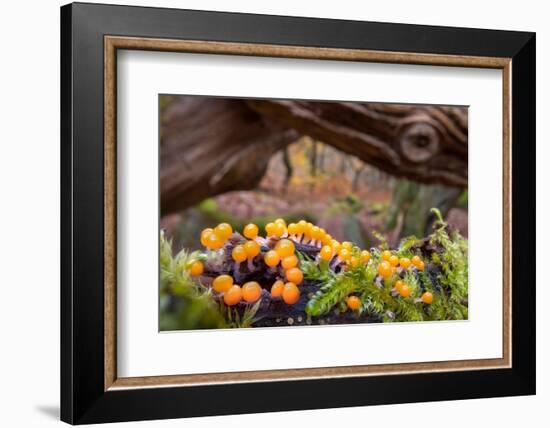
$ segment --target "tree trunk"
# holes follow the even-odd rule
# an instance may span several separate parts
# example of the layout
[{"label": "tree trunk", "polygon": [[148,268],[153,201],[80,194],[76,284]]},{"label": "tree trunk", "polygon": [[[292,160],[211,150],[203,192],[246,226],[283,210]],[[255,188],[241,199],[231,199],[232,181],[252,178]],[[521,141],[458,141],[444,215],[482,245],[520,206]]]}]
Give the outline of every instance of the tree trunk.
[{"label": "tree trunk", "polygon": [[356,157],[392,175],[428,184],[441,184],[462,188],[467,186],[467,108],[334,102],[313,102],[282,100],[247,100],[189,96],[182,96],[169,103],[164,110],[161,127],[161,214],[177,211],[195,204],[205,198],[229,191],[253,189],[261,179],[273,154],[304,135],[325,143]]},{"label": "tree trunk", "polygon": [[432,231],[432,224],[436,219],[430,211],[433,207],[438,208],[444,217],[455,204],[461,190],[456,188],[445,187],[438,185],[420,186],[416,183],[406,180],[402,180],[397,183],[395,188],[391,207],[385,227],[388,230],[394,230],[390,235],[389,240],[391,245],[396,246],[399,236],[419,236],[429,235]]},{"label": "tree trunk", "polygon": [[286,192],[288,189],[289,184],[293,174],[293,168],[292,164],[288,147],[283,148],[283,162],[286,170],[284,184],[284,191]]},{"label": "tree trunk", "polygon": [[237,100],[200,97],[182,97],[167,107],[162,127],[160,170],[161,206],[162,215],[191,206],[209,197],[236,189],[253,189],[264,175],[270,158],[274,153],[297,139],[297,135],[293,130],[276,128],[265,123],[257,113],[248,108],[246,104]]},{"label": "tree trunk", "polygon": [[284,127],[294,129],[299,133],[333,146],[364,161],[392,175],[430,184],[442,184],[462,188],[467,186],[467,108],[454,107],[426,106],[337,102],[310,102],[286,100],[247,100],[248,104],[263,116],[268,118]]}]

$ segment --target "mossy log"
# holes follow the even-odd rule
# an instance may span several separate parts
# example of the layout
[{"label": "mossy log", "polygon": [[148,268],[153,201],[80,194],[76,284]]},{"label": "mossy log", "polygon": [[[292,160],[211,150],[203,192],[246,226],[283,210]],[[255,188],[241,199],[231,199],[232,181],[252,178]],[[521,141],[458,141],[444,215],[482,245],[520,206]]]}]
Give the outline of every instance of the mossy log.
[{"label": "mossy log", "polygon": [[[383,321],[378,317],[365,315],[361,316],[351,311],[341,312],[336,309],[325,315],[316,317],[308,317],[305,311],[306,304],[321,286],[321,282],[304,280],[300,285],[301,296],[298,302],[292,305],[285,304],[280,298],[274,298],[270,295],[269,288],[277,279],[284,278],[284,270],[279,266],[275,269],[269,268],[263,261],[264,254],[274,247],[277,240],[275,238],[269,239],[262,245],[260,254],[253,261],[251,270],[246,262],[236,265],[230,256],[234,246],[246,242],[245,238],[238,233],[234,233],[224,246],[224,257],[211,259],[205,266],[205,270],[200,282],[209,287],[213,279],[220,274],[230,275],[236,283],[243,284],[250,281],[257,281],[262,287],[262,293],[260,305],[254,317],[253,327],[293,326],[302,325],[344,324],[365,323],[373,323]],[[296,250],[314,259],[319,252],[317,247],[295,243]],[[242,315],[249,305],[242,300],[234,309]],[[338,273],[340,266],[334,264],[333,269]],[[220,294],[215,299],[222,300]]]},{"label": "mossy log", "polygon": [[[284,278],[284,270],[279,266],[275,269],[270,268],[264,263],[263,258],[266,252],[275,247],[278,238],[270,238],[262,245],[260,254],[255,257],[250,267],[246,261],[236,265],[231,256],[232,248],[247,241],[240,233],[234,233],[224,246],[223,256],[210,258],[206,264],[201,280],[202,285],[210,287],[214,278],[222,274],[230,275],[236,283],[241,284],[251,281],[257,281],[262,288],[262,292],[258,309],[254,316],[253,327],[262,327],[310,325],[377,323],[384,322],[381,317],[373,313],[360,314],[355,311],[351,311],[346,308],[334,307],[328,313],[318,316],[310,317],[306,312],[306,305],[324,284],[320,281],[310,280],[305,279],[299,286],[301,293],[299,301],[292,305],[285,304],[281,299],[272,297],[270,293],[270,287],[277,279]],[[443,247],[432,244],[429,237],[418,241],[414,246],[415,251],[428,261],[434,253],[443,253]],[[304,254],[311,260],[315,260],[319,252],[318,247],[295,243],[297,252]],[[431,263],[426,263],[426,270],[436,288],[442,290],[437,280],[441,272],[439,267]],[[344,263],[333,260],[330,266],[336,274],[346,269]],[[232,308],[242,316],[250,304],[242,301]],[[406,270],[398,268],[398,274],[400,278],[405,278]],[[223,301],[222,295],[214,293],[214,298],[219,302]]]}]

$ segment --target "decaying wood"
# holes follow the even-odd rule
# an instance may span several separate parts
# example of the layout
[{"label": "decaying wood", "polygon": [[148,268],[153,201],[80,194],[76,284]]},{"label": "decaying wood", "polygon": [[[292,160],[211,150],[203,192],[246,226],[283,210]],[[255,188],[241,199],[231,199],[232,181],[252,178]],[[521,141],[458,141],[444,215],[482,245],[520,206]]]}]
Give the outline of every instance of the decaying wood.
[{"label": "decaying wood", "polygon": [[161,146],[161,208],[163,215],[190,206],[208,197],[232,190],[244,190],[254,188],[264,174],[270,157],[302,135],[307,135],[354,156],[390,174],[424,183],[434,183],[463,188],[467,186],[467,158],[468,154],[467,109],[458,107],[404,105],[339,102],[316,102],[285,100],[246,100],[188,96],[178,98],[167,107],[163,115]]},{"label": "decaying wood", "polygon": [[[210,260],[205,265],[205,270],[201,278],[201,284],[211,288],[212,280],[222,274],[230,275],[236,283],[243,284],[250,281],[255,281],[263,288],[258,309],[254,317],[254,327],[261,327],[338,324],[375,323],[382,321],[380,317],[374,314],[361,316],[357,313],[352,311],[341,312],[335,309],[326,314],[314,317],[308,316],[305,311],[306,305],[313,295],[320,290],[321,281],[309,280],[305,279],[300,285],[301,294],[299,301],[291,305],[284,303],[281,298],[274,298],[270,293],[270,287],[277,279],[284,278],[284,271],[280,265],[274,269],[268,267],[263,261],[266,252],[273,249],[277,240],[273,238],[269,239],[262,245],[260,254],[253,261],[251,270],[245,262],[236,265],[231,257],[231,253],[235,245],[245,243],[246,239],[236,231],[225,244],[224,256]],[[312,259],[315,259],[319,252],[319,248],[295,242],[296,250]],[[234,308],[242,317],[249,304],[241,300]],[[329,266],[336,272],[341,272],[343,264],[334,259]],[[217,301],[223,298],[215,292],[214,297]]]},{"label": "decaying wood", "polygon": [[237,189],[245,190],[254,188],[264,174],[271,155],[298,138],[293,130],[276,128],[264,122],[258,114],[238,100],[198,97],[180,97],[177,102],[171,103],[164,115],[164,123],[162,123],[160,169],[161,209],[163,215],[195,204],[210,196]]},{"label": "decaying wood", "polygon": [[467,112],[466,108],[425,106],[353,103],[343,102],[311,102],[284,100],[249,100],[248,104],[263,116],[268,117],[279,125],[294,129],[299,133],[327,143],[372,165],[390,174],[425,183],[436,183],[459,187],[467,187]]}]

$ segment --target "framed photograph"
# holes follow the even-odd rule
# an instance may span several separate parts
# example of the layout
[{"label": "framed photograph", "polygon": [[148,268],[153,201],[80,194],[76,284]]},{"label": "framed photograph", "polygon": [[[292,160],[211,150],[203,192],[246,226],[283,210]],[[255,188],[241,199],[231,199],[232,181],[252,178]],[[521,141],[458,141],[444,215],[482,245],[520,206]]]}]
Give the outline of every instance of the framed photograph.
[{"label": "framed photograph", "polygon": [[75,3],[61,8],[61,189],[62,193],[61,420],[77,424],[535,394],[535,129],[535,33]]}]

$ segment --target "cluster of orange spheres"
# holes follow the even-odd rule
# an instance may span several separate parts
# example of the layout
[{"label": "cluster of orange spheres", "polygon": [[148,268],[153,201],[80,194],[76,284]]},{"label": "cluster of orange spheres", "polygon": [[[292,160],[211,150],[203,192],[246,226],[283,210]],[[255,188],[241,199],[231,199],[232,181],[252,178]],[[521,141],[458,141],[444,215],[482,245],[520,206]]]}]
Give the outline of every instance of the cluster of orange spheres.
[{"label": "cluster of orange spheres", "polygon": [[[303,279],[303,274],[298,266],[299,262],[298,258],[295,254],[295,245],[293,240],[299,241],[298,236],[298,232],[303,229],[298,228],[298,224],[308,224],[304,221],[297,223],[292,223],[287,226],[283,219],[277,219],[273,222],[267,224],[265,228],[267,237],[279,238],[273,249],[264,254],[264,263],[275,272],[280,265],[283,271],[286,283],[279,279],[271,286],[271,296],[276,299],[280,298],[287,304],[294,304],[298,302],[301,294],[298,285],[302,283]],[[311,240],[311,234],[310,236],[309,243]]]},{"label": "cluster of orange spheres", "polygon": [[212,287],[216,292],[223,294],[224,303],[229,306],[233,306],[242,301],[249,303],[254,303],[260,299],[262,292],[261,286],[256,281],[251,281],[244,284],[242,286],[235,284],[233,278],[229,275],[224,274],[218,276],[213,280]]},{"label": "cluster of orange spheres", "polygon": [[[264,263],[275,272],[280,265],[283,271],[283,275],[287,282],[276,280],[271,289],[272,298],[281,298],[286,304],[293,304],[299,301],[300,291],[297,286],[303,281],[303,272],[298,268],[299,261],[296,255],[294,242],[290,239],[289,231],[296,232],[295,228],[296,224],[292,224],[288,227],[283,219],[276,219],[275,221],[266,225],[266,238],[279,238],[273,249],[266,252],[263,256]],[[231,275],[220,275],[212,282],[212,288],[217,292],[223,295],[224,302],[231,307],[242,301],[252,303],[260,299],[262,292],[261,286],[255,281],[248,282],[241,286],[235,283]],[[247,262],[249,270],[253,269],[253,260],[262,253],[260,243],[265,242],[259,235],[259,227],[252,223],[244,226],[243,235],[247,238],[245,242],[234,246],[231,252],[231,256],[235,264],[235,269],[239,269],[240,263]],[[232,227],[226,223],[221,223],[214,228],[204,229],[201,233],[201,244],[210,250],[219,250],[233,233]],[[199,260],[190,264],[189,271],[191,275],[196,276],[203,274],[204,266]],[[309,231],[308,224],[304,220],[305,229],[308,229],[307,242],[312,243],[313,236]],[[315,237],[316,241],[319,237],[316,231]],[[304,240],[306,234],[302,233]]]},{"label": "cluster of orange spheres", "polygon": [[342,263],[346,263],[349,267],[355,268],[361,265],[369,263],[371,256],[370,252],[367,250],[360,251],[359,248],[353,246],[352,242],[345,241],[341,243],[332,238],[330,243],[323,246],[319,253],[319,259],[330,262],[335,258]]},{"label": "cluster of orange spheres", "polygon": [[202,245],[208,249],[213,250],[218,250],[223,247],[228,238],[233,234],[233,230],[230,224],[226,223],[219,223],[214,229],[210,228],[206,228],[201,232],[200,241]]},{"label": "cluster of orange spheres", "polygon": [[287,304],[291,305],[297,303],[299,300],[301,295],[300,291],[298,287],[294,282],[290,281],[284,283],[281,279],[274,282],[271,288],[271,296],[276,299],[279,298],[283,300]]},{"label": "cluster of orange spheres", "polygon": [[[288,232],[286,224],[284,220],[279,218],[273,222],[266,225],[266,236],[269,237],[279,238],[273,249],[266,252],[263,258],[266,265],[274,270],[280,265],[285,272],[288,280],[298,284],[304,279],[300,277],[301,271],[297,268],[299,261],[295,253],[295,245]],[[259,252],[260,247],[257,243],[259,229],[257,225],[253,224],[247,224],[243,231],[243,235],[250,240],[241,245],[238,245],[233,249],[232,256],[235,262],[241,262],[245,260],[245,255],[255,257]],[[253,251],[246,251],[252,249],[253,247]]]},{"label": "cluster of orange spheres", "polygon": [[[297,242],[307,245],[320,247],[331,242],[332,238],[324,229],[318,226],[304,220],[294,223],[289,223],[287,227],[285,220],[280,218],[265,225],[266,237],[280,238],[287,237]],[[247,231],[245,227],[245,236]]]},{"label": "cluster of orange spheres", "polygon": [[[213,280],[212,287],[217,293],[223,294],[223,300],[226,305],[231,306],[236,305],[242,301],[248,303],[253,303],[258,301],[261,297],[262,293],[262,289],[259,283],[255,281],[251,281],[246,283],[241,286],[234,284],[234,279],[229,275],[223,274],[218,276]],[[273,285],[271,289],[271,295],[275,298],[282,298],[285,303],[290,304],[296,303],[300,297],[300,292],[297,286],[291,282],[284,283],[278,279]]]},{"label": "cluster of orange spheres", "polygon": [[[368,263],[370,259],[370,253],[366,250],[361,251],[350,242],[345,241],[341,243],[335,239],[321,227],[304,220],[286,225],[283,219],[278,219],[273,222],[266,225],[266,237],[287,238],[292,241],[306,245],[319,247],[319,259],[329,262],[335,258],[340,262],[344,262],[353,267]],[[281,260],[282,267],[286,269],[290,261]],[[255,225],[248,225],[245,229],[245,236],[252,238],[246,234],[247,230],[249,226],[254,230]]]},{"label": "cluster of orange spheres", "polygon": [[399,258],[399,257],[388,250],[382,251],[381,257],[382,259],[378,267],[378,271],[379,275],[386,279],[392,276],[395,272],[398,266],[404,269],[407,269],[412,266],[416,267],[417,270],[422,271],[425,269],[425,265],[419,256],[415,255],[410,259],[406,257]]},{"label": "cluster of orange spheres", "polygon": [[[202,245],[206,247],[207,249],[216,251],[223,247],[228,238],[233,234],[233,230],[230,224],[226,223],[219,223],[214,229],[210,228],[204,229],[201,233],[200,240]],[[204,271],[204,266],[202,262],[197,260],[191,262],[188,268],[190,275],[195,276],[200,276]]]},{"label": "cluster of orange spheres", "polygon": [[240,263],[248,260],[249,269],[252,269],[252,262],[255,257],[260,254],[261,248],[260,244],[254,240],[247,240],[244,244],[240,244],[235,246],[232,251],[232,256],[237,268]]}]

